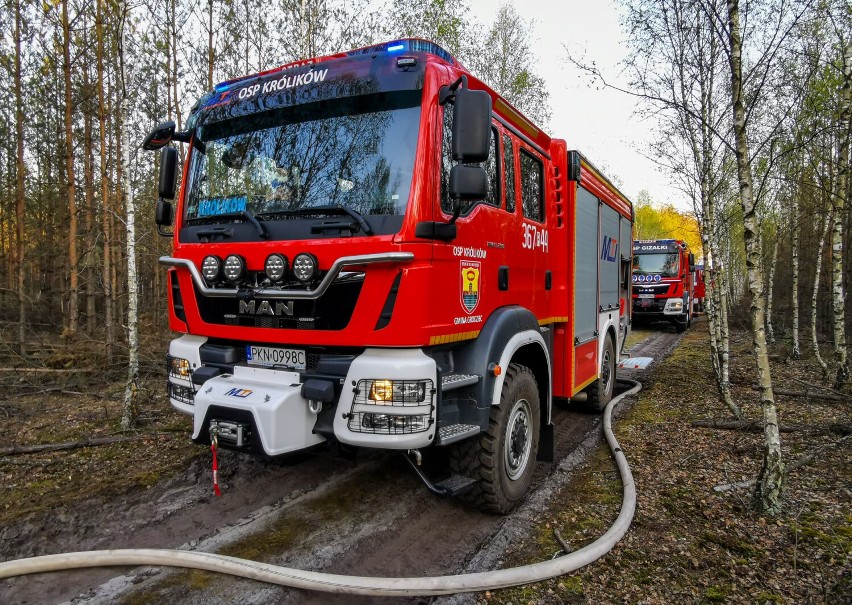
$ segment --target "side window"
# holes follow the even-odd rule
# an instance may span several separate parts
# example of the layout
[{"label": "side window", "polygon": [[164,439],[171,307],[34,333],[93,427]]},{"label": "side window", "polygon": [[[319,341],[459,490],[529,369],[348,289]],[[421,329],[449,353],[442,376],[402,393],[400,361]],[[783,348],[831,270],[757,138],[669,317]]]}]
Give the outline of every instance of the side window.
[{"label": "side window", "polygon": [[[453,204],[449,194],[449,176],[453,165],[451,140],[452,134],[452,125],[453,105],[448,103],[444,108],[441,163],[441,207],[443,211],[449,213],[453,213]],[[499,163],[499,149],[497,131],[492,127],[491,132],[491,152],[487,161],[484,166],[487,176],[488,191],[487,196],[483,202],[499,207],[501,205]],[[479,201],[462,202],[461,215],[467,214]]]},{"label": "side window", "polygon": [[521,148],[520,153],[520,170],[523,213],[526,218],[542,222],[544,217],[542,211],[543,205],[543,165],[539,160]]},{"label": "side window", "polygon": [[504,165],[504,184],[506,200],[506,210],[511,213],[515,213],[516,202],[515,179],[515,156],[511,138],[510,136],[504,134],[503,139]]},{"label": "side window", "polygon": [[[441,207],[443,211],[452,214],[453,210],[453,206],[449,196],[449,177],[450,171],[453,165],[451,144],[452,128],[453,104],[447,103],[444,107],[444,112],[442,134],[441,169]],[[461,210],[465,211],[465,207]]]}]

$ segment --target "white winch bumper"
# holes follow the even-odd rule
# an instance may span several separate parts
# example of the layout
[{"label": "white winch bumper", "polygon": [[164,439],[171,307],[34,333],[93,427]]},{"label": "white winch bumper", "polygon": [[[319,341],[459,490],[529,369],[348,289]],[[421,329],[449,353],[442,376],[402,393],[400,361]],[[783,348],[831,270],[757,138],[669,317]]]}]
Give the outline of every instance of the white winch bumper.
[{"label": "white winch bumper", "polygon": [[[210,406],[217,406],[231,410],[244,410],[251,413],[257,434],[252,436],[252,440],[259,439],[264,452],[271,457],[303,449],[325,441],[324,437],[312,433],[317,417],[311,410],[310,404],[301,394],[300,377],[298,373],[260,368],[236,366],[233,375],[218,376],[206,381],[195,395],[194,408],[194,426],[193,439],[206,436],[201,435]],[[214,409],[210,415],[210,421],[219,419]]]}]

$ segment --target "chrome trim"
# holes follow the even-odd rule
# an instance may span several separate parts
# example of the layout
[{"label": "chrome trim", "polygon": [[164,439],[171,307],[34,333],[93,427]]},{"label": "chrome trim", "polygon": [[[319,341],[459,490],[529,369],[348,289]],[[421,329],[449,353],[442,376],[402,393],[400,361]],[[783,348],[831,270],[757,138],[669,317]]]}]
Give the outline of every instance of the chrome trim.
[{"label": "chrome trim", "polygon": [[[265,288],[252,290],[253,297],[275,300],[284,299],[314,300],[322,296],[341,272],[344,266],[361,265],[388,262],[395,263],[409,262],[414,259],[414,254],[409,252],[384,253],[341,257],[336,260],[317,287],[313,290],[286,290]],[[222,298],[237,297],[239,289],[212,288],[207,286],[197,268],[192,262],[187,259],[164,256],[159,259],[160,264],[175,267],[184,267],[189,271],[195,286],[202,295],[207,297]]]}]

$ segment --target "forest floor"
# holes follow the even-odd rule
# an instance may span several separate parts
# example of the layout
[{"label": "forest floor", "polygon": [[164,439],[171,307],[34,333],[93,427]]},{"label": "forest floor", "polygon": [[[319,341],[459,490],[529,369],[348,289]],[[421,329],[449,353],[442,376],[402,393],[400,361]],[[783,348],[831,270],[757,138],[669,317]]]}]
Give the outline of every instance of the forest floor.
[{"label": "forest floor", "polygon": [[[759,515],[751,505],[752,487],[720,491],[713,488],[755,479],[761,467],[763,433],[712,429],[693,426],[693,421],[726,419],[727,409],[719,401],[708,357],[709,339],[704,321],[687,333],[678,347],[655,371],[649,385],[614,429],[630,464],[638,492],[637,514],[627,536],[603,559],[570,575],[541,583],[477,596],[476,602],[492,604],[607,603],[852,603],[852,452],[848,437],[852,420],[852,398],[844,401],[776,395],[780,424],[802,429],[781,434],[782,449],[786,465],[816,453],[814,460],[788,474],[782,514],[772,517]],[[556,531],[573,551],[593,541],[616,518],[621,501],[622,485],[608,449],[602,444],[553,500],[551,510],[539,520],[538,530],[504,554],[502,567],[532,563],[562,552]],[[761,422],[750,336],[743,330],[732,334],[731,378],[734,395],[748,421]],[[772,374],[776,390],[831,393],[814,385],[825,385],[815,361],[790,361],[784,352],[773,357]]]},{"label": "forest floor", "polygon": [[[848,443],[851,402],[778,395],[780,423],[799,429],[781,434],[785,463],[815,454],[814,459],[788,475],[783,513],[775,517],[760,516],[750,505],[751,487],[717,490],[713,487],[752,480],[760,469],[762,433],[693,427],[695,420],[727,420],[728,412],[718,401],[709,362],[705,321],[686,333],[678,348],[644,380],[646,387],[631,408],[619,420],[614,429],[632,467],[639,497],[636,518],[626,537],[605,558],[572,574],[534,585],[461,597],[457,602],[522,605],[529,603],[852,603],[852,457]],[[207,451],[188,442],[190,419],[171,410],[165,397],[162,376],[154,364],[141,386],[140,425],[132,434],[118,431],[123,385],[117,382],[95,389],[92,373],[1,375],[0,419],[5,429],[0,444],[0,561],[42,553],[63,522],[63,509],[96,496],[105,511],[130,508],[193,468],[206,464]],[[538,513],[534,530],[500,555],[500,568],[531,563],[562,553],[564,542],[573,551],[596,539],[616,517],[621,500],[621,484],[607,447],[601,443],[552,497],[546,511]],[[733,332],[731,376],[735,395],[749,421],[760,422],[750,341],[746,332]],[[789,361],[783,353],[773,358],[775,388],[790,391],[817,391],[824,382],[812,361]],[[130,439],[93,447],[19,454],[10,450],[50,443],[80,442],[107,436]],[[140,505],[135,530],[144,531],[151,511]],[[98,531],[97,518],[80,529],[89,535]],[[87,535],[79,535],[80,548],[85,548]]]}]

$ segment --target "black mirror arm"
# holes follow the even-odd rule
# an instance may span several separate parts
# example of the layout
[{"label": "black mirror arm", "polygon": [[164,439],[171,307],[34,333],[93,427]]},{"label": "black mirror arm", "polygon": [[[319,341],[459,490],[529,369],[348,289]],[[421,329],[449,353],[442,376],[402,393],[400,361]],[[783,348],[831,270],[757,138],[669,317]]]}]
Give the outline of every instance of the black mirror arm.
[{"label": "black mirror arm", "polygon": [[454,100],[456,91],[460,87],[464,89],[468,88],[467,75],[463,75],[450,85],[441,87],[439,95],[439,105],[443,106],[448,102]]},{"label": "black mirror arm", "polygon": [[456,199],[454,202],[454,212],[451,218],[447,224],[455,224],[457,220],[460,215],[461,207],[461,200]]}]

